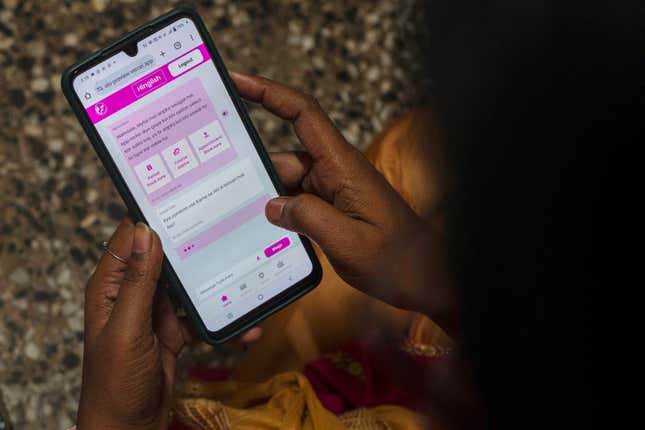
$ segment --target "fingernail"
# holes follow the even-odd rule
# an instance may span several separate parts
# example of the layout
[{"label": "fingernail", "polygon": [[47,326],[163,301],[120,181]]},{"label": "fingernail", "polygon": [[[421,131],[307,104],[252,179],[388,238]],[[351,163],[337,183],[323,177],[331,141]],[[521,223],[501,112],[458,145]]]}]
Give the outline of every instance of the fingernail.
[{"label": "fingernail", "polygon": [[280,198],[275,198],[269,201],[266,206],[265,211],[267,219],[272,223],[277,224],[279,223],[282,216],[284,206],[289,199],[284,197],[278,197]]},{"label": "fingernail", "polygon": [[133,243],[133,252],[141,254],[149,251],[151,247],[152,242],[151,238],[152,238],[151,232],[149,228],[146,224],[138,221],[135,227],[135,231]]}]

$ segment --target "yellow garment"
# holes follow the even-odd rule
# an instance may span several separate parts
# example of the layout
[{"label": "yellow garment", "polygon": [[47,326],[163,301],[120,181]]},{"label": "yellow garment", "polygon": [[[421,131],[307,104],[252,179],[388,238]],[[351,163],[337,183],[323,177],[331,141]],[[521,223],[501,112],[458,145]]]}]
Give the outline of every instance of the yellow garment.
[{"label": "yellow garment", "polygon": [[[395,343],[404,340],[404,350],[416,355],[439,356],[453,348],[452,340],[426,316],[395,308],[370,297],[348,285],[337,275],[324,255],[318,252],[324,275],[320,287],[265,321],[263,336],[258,342],[252,344],[232,375],[233,380],[218,382],[188,381],[176,404],[175,413],[180,420],[196,430],[261,429],[313,429],[410,430],[426,428],[431,420],[400,406],[385,405],[367,409],[358,409],[336,416],[323,407],[305,376],[292,369],[302,369],[306,363],[334,350],[340,343],[359,338],[374,327],[389,335],[388,342]],[[444,195],[443,156],[439,128],[434,114],[428,110],[416,110],[403,116],[380,134],[366,151],[366,157],[422,218],[441,226],[440,209]],[[432,429],[441,428],[440,424],[432,421]],[[254,381],[267,380],[261,384]]]},{"label": "yellow garment", "polygon": [[176,402],[175,413],[182,422],[197,430],[252,430],[275,429],[308,430],[320,429],[331,430],[349,429],[374,430],[420,429],[425,428],[425,422],[422,416],[402,407],[386,405],[368,409],[359,409],[337,416],[327,410],[323,407],[305,376],[299,372],[287,372],[277,375],[264,383],[244,383],[229,381],[207,383],[203,382],[187,382],[185,390]]}]

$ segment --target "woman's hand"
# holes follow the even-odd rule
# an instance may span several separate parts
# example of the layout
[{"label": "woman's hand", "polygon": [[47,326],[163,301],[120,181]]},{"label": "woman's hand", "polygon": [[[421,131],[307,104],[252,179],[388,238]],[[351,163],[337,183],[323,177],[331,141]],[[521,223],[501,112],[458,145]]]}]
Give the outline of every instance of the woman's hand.
[{"label": "woman's hand", "polygon": [[[82,391],[78,414],[78,429],[158,429],[167,427],[177,357],[185,345],[195,340],[186,323],[178,318],[165,288],[158,288],[163,255],[161,243],[157,234],[142,223],[133,224],[127,217],[120,224],[110,240],[109,250],[128,261],[123,263],[107,253],[103,255],[87,285],[85,303],[85,329]],[[260,328],[253,328],[240,338],[240,342],[252,342],[261,336]]]},{"label": "woman's hand", "polygon": [[176,358],[191,335],[178,319],[165,290],[157,288],[163,255],[160,241],[157,235],[143,223],[134,224],[126,218],[119,226],[110,241],[110,250],[128,261],[127,265],[107,254],[103,255],[87,285],[85,305],[85,342],[82,391],[78,415],[78,428],[83,429],[151,429],[166,428],[174,380]]},{"label": "woman's hand", "polygon": [[233,78],[242,97],[252,102],[260,103],[269,111],[284,119],[292,122],[296,133],[306,150],[273,154],[272,159],[283,182],[292,196],[273,199],[267,204],[266,215],[270,222],[289,230],[306,235],[319,245],[339,275],[351,285],[394,306],[426,313],[445,325],[450,325],[455,313],[455,301],[447,277],[441,235],[431,229],[406,203],[359,151],[347,142],[315,100],[310,96],[265,78],[234,74]]},{"label": "woman's hand", "polygon": [[[158,288],[163,253],[159,237],[143,223],[133,224],[127,217],[120,224],[110,240],[109,249],[128,262],[123,263],[106,253],[102,257],[87,285],[85,305],[85,344],[82,389],[78,415],[78,429],[158,429],[167,427],[177,357],[185,345],[195,340],[185,322],[177,318],[175,310],[164,288]],[[261,334],[260,328],[253,328],[238,339],[244,343],[256,341]]]}]

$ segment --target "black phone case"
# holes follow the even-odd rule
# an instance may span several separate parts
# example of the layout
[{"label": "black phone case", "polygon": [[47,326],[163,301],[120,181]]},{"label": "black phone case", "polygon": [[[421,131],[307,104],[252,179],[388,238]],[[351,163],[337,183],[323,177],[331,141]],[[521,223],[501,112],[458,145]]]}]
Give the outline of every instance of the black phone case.
[{"label": "black phone case", "polygon": [[[145,221],[143,214],[92,123],[72,87],[73,78],[85,69],[104,60],[106,52],[112,54],[115,49],[131,39],[153,32],[175,20],[184,17],[193,20],[232,99],[234,104],[273,183],[280,195],[285,195],[286,192],[255,129],[213,42],[208,31],[197,12],[190,8],[182,7],[173,10],[141,26],[107,47],[96,52],[66,69],[62,76],[61,83],[63,92],[105,168],[112,179],[119,193],[135,221]],[[300,236],[303,245],[312,262],[313,268],[309,276],[289,288],[270,300],[255,308],[220,331],[208,331],[198,314],[187,293],[165,255],[163,262],[163,275],[169,283],[173,297],[184,309],[192,326],[204,341],[211,344],[220,344],[248,330],[267,317],[288,305],[310,291],[318,285],[322,277],[322,269],[311,244],[307,238]]]}]

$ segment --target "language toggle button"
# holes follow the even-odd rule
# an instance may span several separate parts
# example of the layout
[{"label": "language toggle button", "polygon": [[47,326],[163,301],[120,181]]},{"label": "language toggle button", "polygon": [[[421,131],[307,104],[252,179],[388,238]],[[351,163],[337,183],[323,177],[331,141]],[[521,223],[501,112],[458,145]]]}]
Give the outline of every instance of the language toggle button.
[{"label": "language toggle button", "polygon": [[290,241],[288,237],[284,237],[278,241],[268,247],[264,250],[264,253],[267,258],[272,256],[285,249],[290,245]]},{"label": "language toggle button", "polygon": [[133,84],[130,87],[137,98],[141,97],[162,86],[167,82],[167,78],[163,70],[158,70],[151,73],[137,81]]}]

